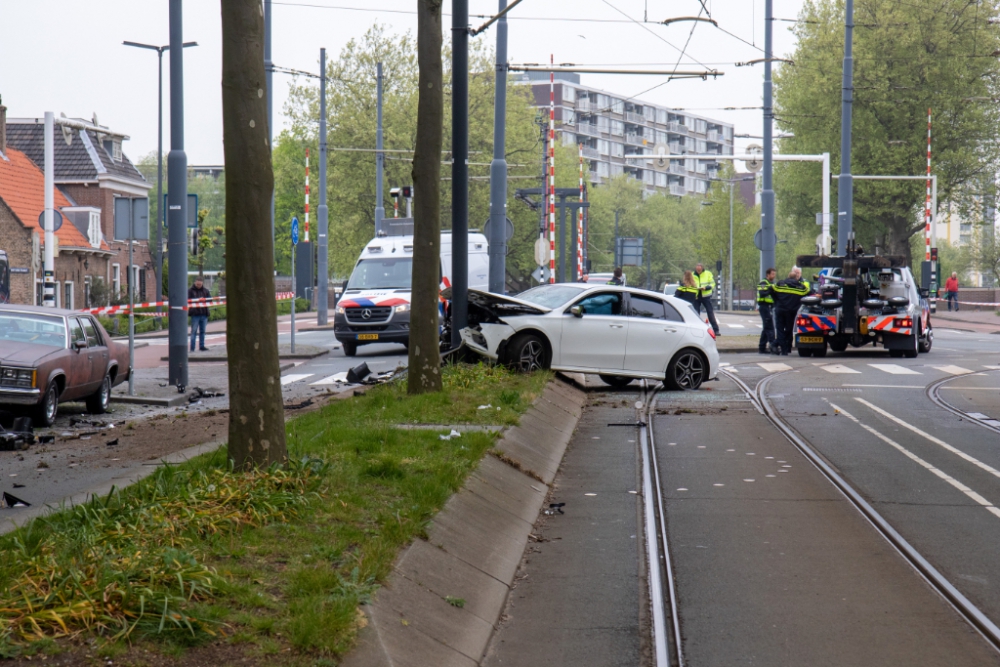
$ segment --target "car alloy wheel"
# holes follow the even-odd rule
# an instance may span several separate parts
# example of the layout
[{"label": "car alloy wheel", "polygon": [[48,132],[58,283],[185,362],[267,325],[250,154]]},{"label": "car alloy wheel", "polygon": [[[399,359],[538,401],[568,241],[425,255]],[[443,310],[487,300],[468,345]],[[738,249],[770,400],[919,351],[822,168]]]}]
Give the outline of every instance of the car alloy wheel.
[{"label": "car alloy wheel", "polygon": [[668,369],[668,387],[677,390],[693,390],[698,389],[704,380],[705,372],[705,363],[703,359],[696,351],[684,351],[674,358]]},{"label": "car alloy wheel", "polygon": [[39,409],[38,413],[42,426],[47,427],[52,426],[58,413],[58,386],[53,380],[47,390]]},{"label": "car alloy wheel", "polygon": [[533,334],[522,334],[512,341],[508,365],[518,371],[527,373],[548,368],[548,351],[542,339]]}]

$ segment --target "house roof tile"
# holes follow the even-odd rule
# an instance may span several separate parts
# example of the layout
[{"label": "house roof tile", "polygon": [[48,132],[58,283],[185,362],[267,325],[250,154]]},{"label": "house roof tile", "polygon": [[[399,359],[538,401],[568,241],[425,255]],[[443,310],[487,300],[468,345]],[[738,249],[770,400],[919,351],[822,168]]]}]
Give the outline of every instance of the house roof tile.
[{"label": "house roof tile", "polygon": [[[14,213],[26,228],[36,230],[44,238],[38,219],[44,209],[44,173],[22,151],[9,147],[5,155],[7,160],[0,159],[0,197]],[[81,248],[92,249],[89,241],[77,227],[66,219],[61,227],[55,233],[62,248]],[[54,194],[54,204],[58,210],[72,205],[57,187]],[[107,244],[102,238],[101,250],[110,250]]]},{"label": "house roof tile", "polygon": [[[73,130],[73,141],[68,147],[59,128],[54,128],[55,177],[57,181],[97,181],[99,174],[105,173],[142,183],[147,181],[123,152],[121,161],[115,161],[98,139],[97,134],[89,130]],[[9,118],[7,128],[8,145],[22,151],[40,167],[44,169],[44,124],[37,122],[18,122]],[[85,133],[89,141],[82,140],[81,133]]]}]

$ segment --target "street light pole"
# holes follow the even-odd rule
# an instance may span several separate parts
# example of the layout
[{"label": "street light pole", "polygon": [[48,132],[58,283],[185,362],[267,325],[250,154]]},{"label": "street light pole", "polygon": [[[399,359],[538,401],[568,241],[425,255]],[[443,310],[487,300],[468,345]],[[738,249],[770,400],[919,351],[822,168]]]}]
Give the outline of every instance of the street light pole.
[{"label": "street light pole", "polygon": [[841,171],[838,186],[838,238],[837,253],[844,254],[853,231],[853,183],[851,172],[852,121],[853,97],[853,0],[846,0],[845,15],[845,41],[842,80]]},{"label": "street light pole", "polygon": [[[165,212],[163,206],[162,184],[163,176],[163,144],[162,139],[163,129],[162,88],[163,90],[162,57],[164,52],[169,50],[170,45],[159,46],[128,41],[124,41],[123,45],[156,51],[158,56],[158,140],[157,163],[157,194],[156,205],[157,215],[155,235],[156,240],[155,271],[156,279],[155,294],[157,303],[162,301],[162,280],[163,256],[162,227],[165,220]],[[182,44],[184,48],[198,46],[198,42],[186,42]]]},{"label": "street light pole", "polygon": [[729,257],[728,280],[728,295],[727,299],[729,307],[729,310],[733,310],[733,244],[733,208],[734,204],[733,199],[735,184],[735,180],[730,180],[730,202],[729,236]]},{"label": "street light pole", "polygon": [[[507,163],[505,157],[505,132],[507,84],[507,22],[505,14],[497,21],[497,33],[494,125],[494,152],[490,173],[490,226],[488,242],[489,254],[489,290],[494,293],[505,294],[505,262],[507,250],[506,238],[507,178]],[[502,13],[507,7],[507,0],[499,0],[499,9]]]},{"label": "street light pole", "polygon": [[168,156],[168,244],[169,276],[168,280],[169,320],[168,356],[169,360],[169,382],[180,390],[186,387],[188,380],[187,311],[187,218],[186,214],[187,198],[187,159],[184,147],[183,66],[183,41],[182,0],[169,0],[169,28],[171,52],[170,64],[171,122],[171,150]]},{"label": "street light pole", "polygon": [[319,135],[319,205],[317,211],[318,224],[317,255],[318,290],[317,301],[317,324],[322,326],[328,324],[328,283],[329,279],[328,258],[328,217],[327,194],[327,141],[326,108],[326,48],[320,48],[320,112]]},{"label": "street light pole", "polygon": [[772,72],[773,47],[772,46],[773,0],[765,0],[765,35],[763,108],[763,177],[761,197],[762,216],[761,221],[761,256],[760,277],[763,278],[765,270],[775,264],[775,194],[773,188],[773,143],[772,139],[773,121]]}]

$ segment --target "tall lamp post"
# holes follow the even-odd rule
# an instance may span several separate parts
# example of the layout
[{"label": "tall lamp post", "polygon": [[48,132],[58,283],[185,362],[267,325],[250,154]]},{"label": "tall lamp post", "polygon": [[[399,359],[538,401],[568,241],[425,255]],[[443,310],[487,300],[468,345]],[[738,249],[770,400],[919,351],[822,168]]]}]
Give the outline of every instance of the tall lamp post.
[{"label": "tall lamp post", "polygon": [[[155,294],[157,303],[162,300],[162,226],[165,219],[163,203],[162,186],[162,168],[163,164],[162,137],[163,120],[162,99],[162,57],[164,52],[169,50],[169,45],[158,46],[149,44],[128,41],[124,41],[123,45],[156,51],[158,55],[158,138],[157,191],[156,205],[158,213],[156,225],[156,258],[155,269],[156,279]],[[183,48],[198,46],[198,42],[184,42]]]},{"label": "tall lamp post", "polygon": [[[710,180],[729,184],[729,247],[727,299],[729,310],[733,310],[733,263],[734,241],[734,194],[735,184],[746,181],[753,181],[756,177],[742,177],[744,178],[724,179],[718,179],[714,178]],[[704,201],[701,205],[712,205],[712,202]]]}]

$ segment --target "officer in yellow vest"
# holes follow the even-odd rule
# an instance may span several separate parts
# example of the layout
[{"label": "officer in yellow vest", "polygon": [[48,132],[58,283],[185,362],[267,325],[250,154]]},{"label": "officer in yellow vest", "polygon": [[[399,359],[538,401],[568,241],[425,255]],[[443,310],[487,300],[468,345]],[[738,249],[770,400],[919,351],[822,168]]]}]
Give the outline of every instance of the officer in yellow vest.
[{"label": "officer in yellow vest", "polygon": [[778,354],[779,350],[776,344],[774,312],[774,300],[772,294],[776,272],[775,268],[768,268],[765,274],[765,278],[758,283],[756,300],[760,316],[762,320],[762,330],[759,341],[759,353],[764,354],[770,353]]},{"label": "officer in yellow vest", "polygon": [[696,265],[694,273],[695,285],[698,290],[698,298],[694,305],[700,316],[701,307],[704,306],[710,323],[716,335],[720,335],[719,326],[715,317],[714,310],[711,298],[714,286],[714,277],[711,271],[705,269],[703,265],[700,263]]}]

